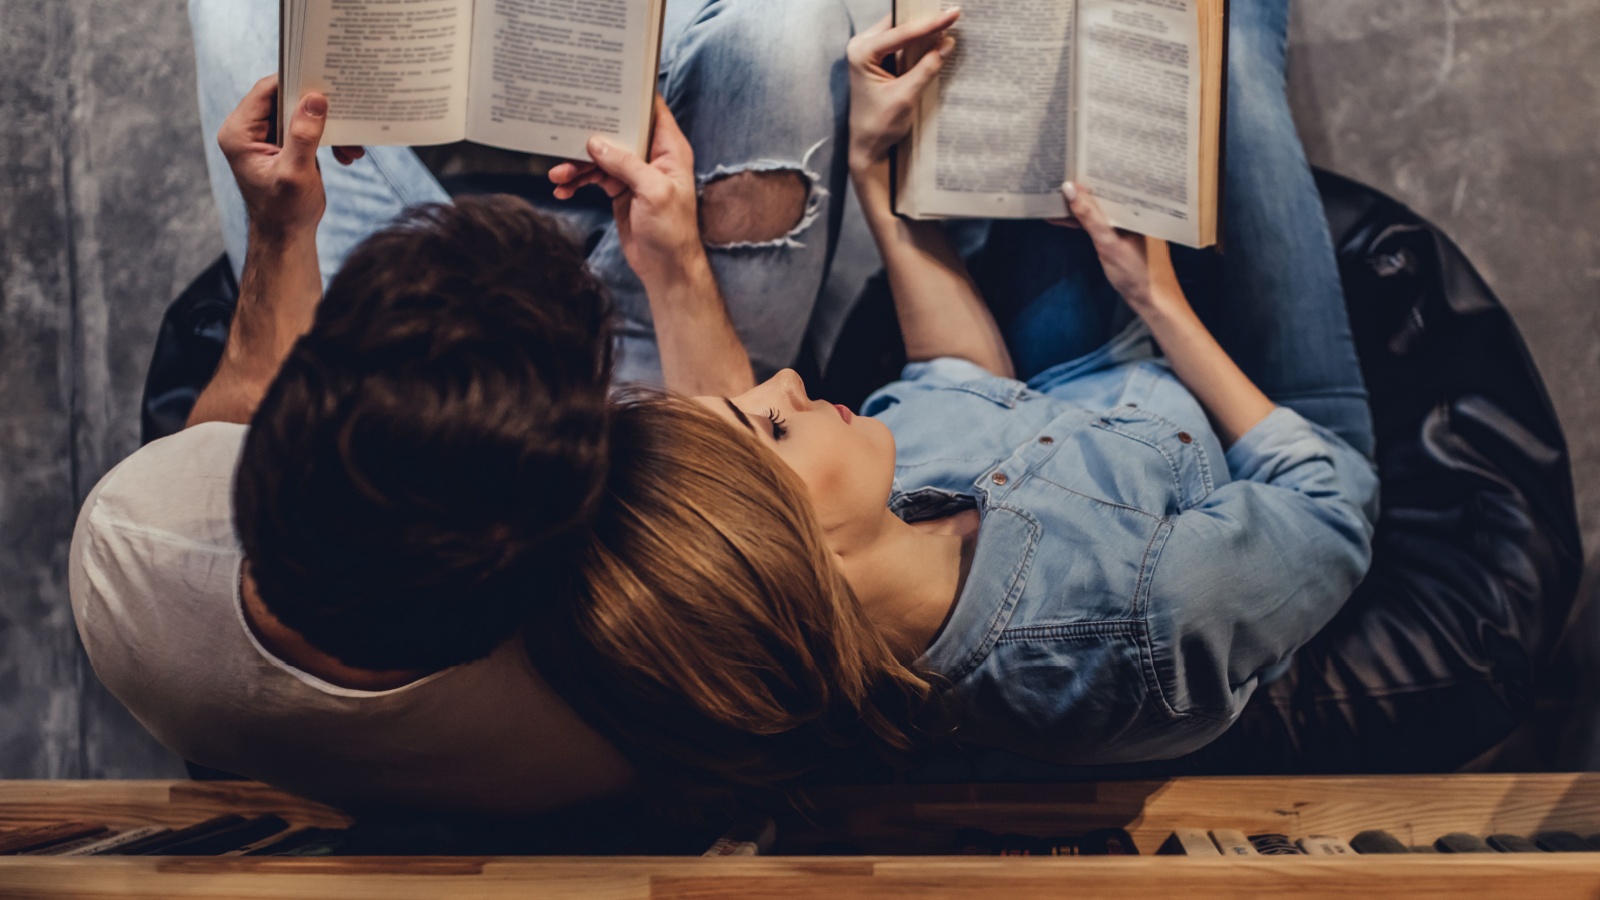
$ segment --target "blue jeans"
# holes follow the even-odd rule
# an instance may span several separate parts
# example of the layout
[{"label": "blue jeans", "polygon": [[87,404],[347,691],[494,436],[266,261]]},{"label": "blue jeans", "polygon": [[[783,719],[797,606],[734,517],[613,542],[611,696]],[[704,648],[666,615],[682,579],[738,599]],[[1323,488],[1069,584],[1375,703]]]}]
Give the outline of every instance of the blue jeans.
[{"label": "blue jeans", "polygon": [[[692,144],[701,181],[745,170],[784,169],[803,173],[811,188],[803,220],[785,237],[763,243],[707,247],[734,324],[761,375],[791,364],[799,352],[836,242],[846,173],[844,144],[849,89],[841,54],[854,29],[842,0],[674,0],[668,3],[658,86]],[[189,0],[208,167],[229,256],[237,273],[245,257],[248,230],[245,207],[213,135],[254,82],[277,68],[279,9],[278,0]],[[324,284],[358,242],[384,227],[407,205],[450,200],[443,188],[410,148],[376,147],[352,167],[339,166],[326,148],[319,154],[328,201],[317,239]],[[660,364],[646,295],[622,256],[614,225],[609,225],[589,259],[592,268],[608,286],[620,311],[617,381],[660,382]]]},{"label": "blue jeans", "polygon": [[[1370,458],[1373,451],[1371,415],[1346,313],[1338,270],[1319,195],[1292,120],[1285,92],[1288,0],[1231,0],[1222,253],[1174,247],[1174,265],[1193,305],[1224,348],[1271,399],[1334,431]],[[1035,221],[995,223],[974,264],[975,275],[1001,321],[1022,379],[1088,352],[1105,343],[1132,315],[1105,278],[1085,234]]]}]

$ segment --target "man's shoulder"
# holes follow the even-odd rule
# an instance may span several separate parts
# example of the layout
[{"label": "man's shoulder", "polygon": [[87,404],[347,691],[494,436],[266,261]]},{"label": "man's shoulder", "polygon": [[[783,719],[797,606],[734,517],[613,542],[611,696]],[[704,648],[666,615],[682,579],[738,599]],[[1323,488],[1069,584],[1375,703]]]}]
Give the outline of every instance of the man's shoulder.
[{"label": "man's shoulder", "polygon": [[88,497],[79,515],[78,530],[134,531],[154,539],[164,538],[203,544],[232,544],[232,480],[247,429],[241,425],[207,422],[140,448],[104,476]]},{"label": "man's shoulder", "polygon": [[246,430],[243,426],[215,423],[189,429],[141,448],[105,475],[89,495],[79,513],[70,552],[70,591],[81,634],[88,640],[97,623],[126,616],[128,625],[144,620],[134,610],[152,603],[178,604],[231,587],[229,571],[240,555],[232,520],[231,483]]}]

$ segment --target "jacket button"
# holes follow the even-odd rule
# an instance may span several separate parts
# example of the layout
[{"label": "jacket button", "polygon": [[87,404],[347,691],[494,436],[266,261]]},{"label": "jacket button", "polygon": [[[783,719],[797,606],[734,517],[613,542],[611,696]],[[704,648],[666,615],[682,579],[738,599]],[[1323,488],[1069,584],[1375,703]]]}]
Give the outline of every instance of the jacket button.
[{"label": "jacket button", "polygon": [[1008,480],[1007,476],[1002,472],[995,472],[992,477],[992,481],[997,485],[1005,485]]},{"label": "jacket button", "polygon": [[1049,445],[1054,443],[1053,437],[1047,436],[1043,436],[1039,438],[1039,443],[1046,445]]},{"label": "jacket button", "polygon": [[1192,443],[1193,437],[1188,432],[1180,431],[1177,436],[1181,443],[1186,444]]}]

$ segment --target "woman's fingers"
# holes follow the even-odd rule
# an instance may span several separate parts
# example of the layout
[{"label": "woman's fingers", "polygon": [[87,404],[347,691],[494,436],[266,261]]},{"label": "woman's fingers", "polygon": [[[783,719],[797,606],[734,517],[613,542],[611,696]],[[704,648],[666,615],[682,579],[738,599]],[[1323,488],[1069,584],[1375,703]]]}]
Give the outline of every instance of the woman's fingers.
[{"label": "woman's fingers", "polygon": [[937,15],[878,31],[876,26],[859,34],[851,41],[847,52],[852,62],[864,65],[876,65],[889,55],[902,49],[919,39],[925,38],[950,27],[960,16],[960,8],[952,8]]},{"label": "woman's fingers", "polygon": [[944,35],[933,49],[923,55],[911,69],[898,79],[913,96],[919,96],[943,68],[944,62],[955,46],[955,38],[949,35]]},{"label": "woman's fingers", "polygon": [[1097,245],[1104,245],[1108,247],[1117,243],[1121,238],[1120,233],[1111,225],[1089,189],[1069,181],[1063,184],[1061,190],[1074,217]]}]

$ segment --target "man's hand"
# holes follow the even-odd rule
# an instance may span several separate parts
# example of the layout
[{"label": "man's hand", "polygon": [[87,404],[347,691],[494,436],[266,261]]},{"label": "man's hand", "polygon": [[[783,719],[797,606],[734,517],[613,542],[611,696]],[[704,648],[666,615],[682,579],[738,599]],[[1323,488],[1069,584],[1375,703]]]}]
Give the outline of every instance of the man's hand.
[{"label": "man's hand", "polygon": [[562,163],[550,171],[557,198],[568,199],[583,185],[597,184],[612,198],[614,219],[625,258],[643,283],[651,308],[662,367],[663,384],[670,390],[689,395],[736,395],[750,389],[755,383],[748,356],[732,323],[705,250],[698,221],[698,200],[692,148],[660,95],[655,99],[655,127],[647,163],[626,149],[597,136],[590,139],[588,147],[593,163]]},{"label": "man's hand", "polygon": [[[944,65],[944,60],[954,48],[955,38],[945,33],[959,17],[960,10],[953,8],[935,16],[890,28],[892,20],[889,16],[852,38],[846,49],[851,90],[849,162],[852,172],[860,172],[886,160],[892,148],[909,134],[918,100]],[[907,72],[897,77],[884,66],[886,58],[904,49],[913,57],[921,50],[919,61]]]},{"label": "man's hand", "polygon": [[561,163],[549,172],[557,198],[568,199],[584,185],[597,184],[612,198],[614,218],[626,260],[647,287],[678,276],[687,268],[703,267],[705,256],[698,219],[698,200],[692,148],[659,93],[655,100],[655,127],[647,163],[629,150],[599,136],[591,137],[587,148],[594,163]]},{"label": "man's hand", "polygon": [[1066,181],[1061,189],[1076,222],[1092,239],[1105,274],[1112,285],[1135,312],[1148,319],[1150,314],[1176,304],[1188,307],[1171,262],[1170,249],[1166,241],[1118,229],[1112,226],[1088,188]]},{"label": "man's hand", "polygon": [[[253,231],[261,235],[279,237],[314,231],[324,212],[326,200],[315,155],[327,123],[328,99],[315,91],[301,98],[280,147],[267,142],[272,130],[280,79],[275,74],[259,81],[222,125],[217,138],[243,196]],[[365,155],[363,147],[336,147],[334,156],[346,166]]]}]

